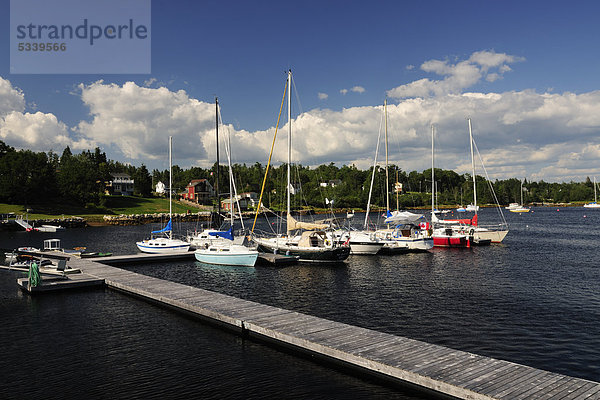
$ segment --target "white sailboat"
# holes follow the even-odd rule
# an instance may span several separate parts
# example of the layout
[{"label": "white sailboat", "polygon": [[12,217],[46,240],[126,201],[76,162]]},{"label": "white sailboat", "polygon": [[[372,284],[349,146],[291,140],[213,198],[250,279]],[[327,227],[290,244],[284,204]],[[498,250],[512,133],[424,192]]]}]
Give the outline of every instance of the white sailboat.
[{"label": "white sailboat", "polygon": [[[194,253],[196,260],[209,264],[253,267],[257,261],[258,255],[258,251],[247,247],[241,244],[234,243],[234,236],[233,232],[235,212],[233,202],[230,202],[230,229],[227,231],[212,231],[207,232],[207,236],[217,239],[206,243],[202,246],[196,249]],[[230,199],[234,198],[233,192],[235,194],[233,175],[231,166],[230,139],[227,148],[229,173]],[[218,99],[216,99],[217,126],[216,128],[218,132],[219,117]],[[240,209],[240,219],[242,222]]]},{"label": "white sailboat", "polygon": [[[493,243],[498,243],[502,242],[508,233],[508,225],[505,220],[500,207],[498,205],[498,210],[502,219],[503,223],[498,226],[486,226],[478,225],[478,220],[476,217],[475,219],[473,239],[475,243],[482,243],[489,240]],[[476,178],[474,157],[474,153],[473,149],[474,145],[474,141],[472,132],[471,119],[468,117],[468,123],[472,166],[473,188],[474,193],[473,204],[475,215],[477,218],[479,206],[477,204],[477,197]],[[468,209],[471,205],[466,208]]]},{"label": "white sailboat", "polygon": [[151,232],[151,238],[136,243],[139,250],[146,253],[175,253],[188,252],[191,243],[173,237],[172,232],[172,136],[169,136],[169,162],[170,166],[169,173],[169,220],[167,224],[163,229]]},{"label": "white sailboat", "polygon": [[591,208],[593,209],[600,208],[600,204],[597,203],[597,188],[596,177],[594,177],[594,202],[588,203],[583,206],[586,208]]},{"label": "white sailboat", "polygon": [[[425,217],[421,214],[417,214],[406,211],[397,210],[390,213],[388,182],[389,182],[388,167],[388,146],[387,123],[387,99],[384,103],[385,125],[385,144],[386,160],[385,164],[386,176],[386,218],[384,222],[388,227],[376,231],[376,237],[385,243],[381,250],[382,253],[398,253],[427,251],[433,247],[433,240],[426,230],[422,230],[416,223]],[[373,173],[376,171],[374,167]]]},{"label": "white sailboat", "polygon": [[508,208],[510,212],[519,213],[525,213],[530,211],[530,208],[523,206],[523,181],[521,181],[520,190],[521,199],[521,203],[519,204],[511,203]]},{"label": "white sailboat", "polygon": [[[253,231],[252,240],[257,244],[259,251],[284,254],[298,257],[299,261],[308,262],[323,262],[327,263],[342,262],[350,255],[350,245],[346,242],[340,243],[333,232],[328,230],[330,225],[297,221],[291,214],[290,190],[291,186],[290,178],[292,125],[291,114],[291,98],[292,76],[291,70],[289,70],[286,84],[287,94],[288,128],[288,151],[287,174],[287,231],[287,235],[267,236],[259,235]],[[293,233],[297,231],[302,231],[301,235]]]}]

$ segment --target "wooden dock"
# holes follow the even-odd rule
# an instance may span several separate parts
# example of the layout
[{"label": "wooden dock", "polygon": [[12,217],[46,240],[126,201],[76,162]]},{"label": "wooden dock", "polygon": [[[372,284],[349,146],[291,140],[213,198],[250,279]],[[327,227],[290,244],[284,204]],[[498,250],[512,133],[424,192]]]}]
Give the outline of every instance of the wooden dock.
[{"label": "wooden dock", "polygon": [[17,279],[17,283],[20,288],[31,293],[47,292],[52,291],[76,289],[94,287],[101,287],[105,285],[105,280],[85,274],[81,273],[77,274],[71,274],[67,276],[43,276],[41,284],[35,287],[29,287],[28,282],[28,278],[21,278]]},{"label": "wooden dock", "polygon": [[486,357],[311,316],[168,281],[135,273],[103,264],[90,259],[72,259],[69,264],[73,268],[80,268],[85,274],[105,281],[109,287],[232,329],[242,335],[283,346],[381,378],[432,393],[464,399],[600,399],[600,383],[549,372],[510,362]]}]

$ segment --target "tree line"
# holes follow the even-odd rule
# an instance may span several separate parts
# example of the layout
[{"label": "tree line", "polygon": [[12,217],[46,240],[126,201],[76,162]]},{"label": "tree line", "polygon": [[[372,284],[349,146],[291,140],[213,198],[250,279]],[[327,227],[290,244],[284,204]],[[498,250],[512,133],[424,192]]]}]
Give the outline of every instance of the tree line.
[{"label": "tree line", "polygon": [[[98,148],[73,154],[68,146],[61,154],[16,150],[0,140],[0,202],[14,204],[51,204],[59,201],[75,205],[90,207],[104,206],[106,185],[111,179],[111,173],[128,173],[134,180],[134,196],[151,197],[155,186],[160,180],[168,186],[169,171],[154,169],[151,174],[145,165],[135,166],[107,159],[106,154]],[[395,165],[389,166],[387,185],[385,168],[376,167],[374,178],[372,167],[367,170],[360,170],[353,165],[337,167],[333,162],[313,168],[295,164],[292,169],[292,180],[293,203],[295,208],[306,207],[323,208],[333,200],[333,208],[366,209],[372,180],[371,205],[378,207],[386,207],[388,192],[391,209],[399,208],[426,207],[431,204],[431,170],[406,172]],[[566,203],[576,201],[588,201],[594,199],[594,183],[588,178],[583,182],[553,183],[523,180],[523,197],[525,203]],[[473,200],[472,176],[435,168],[436,205],[466,205]],[[273,209],[285,208],[286,201],[285,196],[287,185],[287,165],[271,167],[266,181],[262,204]],[[237,164],[232,166],[237,192],[260,192],[266,167],[258,162],[251,165]],[[173,165],[173,191],[183,192],[191,180],[205,178],[215,187],[217,167],[216,163],[210,168],[193,167],[186,170]],[[521,180],[514,178],[495,181],[491,184],[500,205],[521,201]],[[476,175],[478,204],[495,204],[494,195],[486,179]],[[221,198],[229,195],[228,172],[227,166],[220,164],[219,169]],[[402,192],[395,193],[395,182],[402,184]]]}]

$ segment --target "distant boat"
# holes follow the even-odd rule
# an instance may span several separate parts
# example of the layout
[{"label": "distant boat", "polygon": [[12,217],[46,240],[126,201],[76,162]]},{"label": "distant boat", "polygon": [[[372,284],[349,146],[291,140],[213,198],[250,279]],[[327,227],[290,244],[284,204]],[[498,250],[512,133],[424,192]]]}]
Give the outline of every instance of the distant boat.
[{"label": "distant boat", "polygon": [[600,208],[600,204],[597,203],[597,186],[596,179],[594,176],[594,202],[588,203],[583,206],[586,208],[592,208],[592,209],[596,208]]},{"label": "distant boat", "polygon": [[466,208],[465,210],[469,212],[472,212],[479,211],[479,206],[477,205],[469,204]]},{"label": "distant boat", "polygon": [[[139,250],[146,253],[164,253],[185,252],[189,251],[190,243],[173,237],[172,232],[172,136],[169,136],[169,162],[170,166],[169,173],[169,220],[167,224],[163,229],[151,232],[151,238],[136,243]],[[161,234],[165,236],[155,237],[154,234]]]},{"label": "distant boat", "polygon": [[516,203],[512,203],[508,206],[508,210],[511,212],[518,213],[525,213],[530,211],[530,208],[525,207],[521,204],[523,204],[523,181],[521,181],[521,190],[520,188],[521,194],[521,202],[520,204]]}]

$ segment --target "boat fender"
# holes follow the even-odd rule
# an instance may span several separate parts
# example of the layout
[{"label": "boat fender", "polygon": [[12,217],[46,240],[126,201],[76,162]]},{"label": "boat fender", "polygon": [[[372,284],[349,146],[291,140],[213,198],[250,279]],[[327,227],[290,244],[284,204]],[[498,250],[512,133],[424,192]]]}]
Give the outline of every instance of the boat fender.
[{"label": "boat fender", "polygon": [[325,245],[328,246],[330,246],[331,245],[331,241],[328,239],[325,240]]},{"label": "boat fender", "polygon": [[470,229],[469,234],[471,236],[473,236],[475,232],[474,229]]}]

